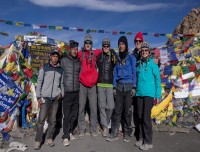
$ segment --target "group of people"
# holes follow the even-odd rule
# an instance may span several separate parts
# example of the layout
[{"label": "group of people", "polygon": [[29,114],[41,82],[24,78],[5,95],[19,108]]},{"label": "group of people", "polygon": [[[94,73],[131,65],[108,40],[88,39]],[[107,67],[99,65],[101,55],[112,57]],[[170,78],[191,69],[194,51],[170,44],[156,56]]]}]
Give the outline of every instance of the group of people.
[{"label": "group of people", "polygon": [[[152,139],[151,109],[155,99],[159,99],[161,95],[161,83],[159,69],[157,62],[151,56],[151,52],[149,44],[143,41],[143,37],[141,32],[138,32],[134,39],[135,47],[133,53],[129,52],[128,42],[126,36],[121,36],[118,40],[118,54],[111,47],[111,43],[109,38],[104,38],[102,42],[102,49],[92,50],[93,40],[90,34],[87,34],[84,39],[84,45],[82,49],[78,51],[79,43],[73,40],[69,40],[70,49],[66,56],[60,59],[60,53],[55,49],[50,55],[50,59],[49,63],[44,64],[39,71],[38,80],[36,90],[37,97],[40,108],[36,132],[34,149],[36,150],[40,149],[43,135],[43,127],[46,120],[48,124],[48,129],[46,133],[46,143],[50,146],[54,146],[53,135],[56,123],[56,115],[59,104],[62,100],[63,134],[62,138],[64,147],[70,145],[70,141],[75,139],[73,132],[78,124],[79,133],[78,138],[84,138],[86,128],[85,119],[86,104],[88,100],[89,106],[90,130],[91,136],[95,138],[98,134],[97,128],[98,124],[98,111],[99,109],[100,121],[100,125],[102,128],[102,136],[107,137],[106,140],[111,142],[117,140],[119,137],[119,129],[121,124],[124,136],[124,142],[129,142],[132,135],[133,135],[132,118],[132,105],[134,105],[134,110],[135,134],[137,141],[134,145],[143,150],[147,150],[153,148]],[[111,127],[109,130],[109,125],[111,122]]]}]

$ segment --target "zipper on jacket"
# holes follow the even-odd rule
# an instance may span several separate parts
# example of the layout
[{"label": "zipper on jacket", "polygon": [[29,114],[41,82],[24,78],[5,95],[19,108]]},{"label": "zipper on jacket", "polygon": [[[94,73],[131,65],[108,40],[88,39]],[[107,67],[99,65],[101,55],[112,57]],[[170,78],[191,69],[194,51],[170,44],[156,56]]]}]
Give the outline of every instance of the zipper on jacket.
[{"label": "zipper on jacket", "polygon": [[54,73],[53,82],[51,94],[51,99],[52,97],[53,89],[54,85],[55,73],[55,67],[54,69]]},{"label": "zipper on jacket", "polygon": [[105,57],[107,56],[104,56],[103,61],[103,83],[105,83],[105,60],[106,62]]},{"label": "zipper on jacket", "polygon": [[74,72],[75,66],[74,62],[76,61],[73,61],[73,92],[74,90],[74,82],[75,84],[74,79]]}]

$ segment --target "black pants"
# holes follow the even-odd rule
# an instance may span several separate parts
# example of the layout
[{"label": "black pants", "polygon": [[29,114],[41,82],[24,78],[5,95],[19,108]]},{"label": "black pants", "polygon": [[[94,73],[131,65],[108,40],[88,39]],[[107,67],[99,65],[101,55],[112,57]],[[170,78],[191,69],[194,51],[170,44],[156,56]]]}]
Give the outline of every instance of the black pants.
[{"label": "black pants", "polygon": [[133,119],[135,127],[135,130],[134,135],[136,138],[136,140],[139,140],[139,122],[138,113],[137,98],[135,95],[133,98],[133,110],[134,108],[133,115]]},{"label": "black pants", "polygon": [[[122,126],[124,127],[125,136],[131,136],[132,132],[132,127],[131,123],[132,117],[132,104],[131,91],[121,91],[117,90],[117,93],[115,102],[115,106],[113,114],[111,120],[111,134],[115,135],[113,136],[118,136],[119,128],[121,120],[121,118],[124,118]],[[123,113],[123,117],[122,115]]]},{"label": "black pants", "polygon": [[144,144],[152,144],[152,127],[151,114],[151,110],[153,106],[153,98],[151,97],[146,96],[144,97],[137,97],[138,114],[139,120],[139,140],[143,140]]},{"label": "black pants", "polygon": [[78,115],[79,103],[79,92],[65,92],[64,98],[63,101],[63,137],[61,138],[66,139],[64,138],[70,139],[70,133],[72,133],[75,128],[77,124]]}]

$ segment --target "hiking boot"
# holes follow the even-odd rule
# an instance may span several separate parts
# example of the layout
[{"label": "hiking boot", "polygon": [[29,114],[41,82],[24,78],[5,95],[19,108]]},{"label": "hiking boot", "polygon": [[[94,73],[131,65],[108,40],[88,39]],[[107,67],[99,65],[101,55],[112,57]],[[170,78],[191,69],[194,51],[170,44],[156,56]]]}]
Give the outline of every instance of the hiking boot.
[{"label": "hiking boot", "polygon": [[70,142],[66,137],[63,141],[63,145],[65,146],[69,146],[70,144]]},{"label": "hiking boot", "polygon": [[135,145],[135,146],[139,147],[142,146],[143,142],[144,141],[140,140],[136,142]]},{"label": "hiking boot", "polygon": [[142,150],[146,150],[145,151],[150,149],[154,147],[153,146],[152,144],[144,144],[140,146],[141,151]]},{"label": "hiking boot", "polygon": [[106,140],[111,142],[119,139],[119,137],[118,136],[110,135]]},{"label": "hiking boot", "polygon": [[46,144],[51,147],[53,147],[55,145],[52,139],[47,139]]},{"label": "hiking boot", "polygon": [[34,150],[39,150],[41,147],[41,143],[39,142],[35,142],[34,146]]},{"label": "hiking boot", "polygon": [[70,134],[70,140],[75,140],[76,139],[74,135],[71,133]]},{"label": "hiking boot", "polygon": [[95,138],[99,135],[95,132],[92,132],[91,135],[94,139]]},{"label": "hiking boot", "polygon": [[79,138],[84,138],[85,134],[84,133],[80,133],[79,136]]},{"label": "hiking boot", "polygon": [[104,127],[103,130],[102,136],[105,137],[109,136],[108,135],[108,128]]},{"label": "hiking boot", "polygon": [[130,136],[132,137],[134,135],[134,131],[132,131]]},{"label": "hiking boot", "polygon": [[123,140],[125,142],[129,142],[130,141],[130,137],[127,135],[126,134]]}]

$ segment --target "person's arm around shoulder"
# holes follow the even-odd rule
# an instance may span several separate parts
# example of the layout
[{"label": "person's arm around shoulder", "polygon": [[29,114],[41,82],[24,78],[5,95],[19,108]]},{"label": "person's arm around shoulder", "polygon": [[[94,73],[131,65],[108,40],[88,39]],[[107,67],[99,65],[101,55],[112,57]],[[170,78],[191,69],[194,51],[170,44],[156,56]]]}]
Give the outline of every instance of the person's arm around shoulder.
[{"label": "person's arm around shoulder", "polygon": [[82,50],[79,50],[78,53],[78,57],[81,62],[82,56]]},{"label": "person's arm around shoulder", "polygon": [[103,51],[100,49],[96,49],[95,51],[94,49],[94,53],[97,58],[101,53]]}]

